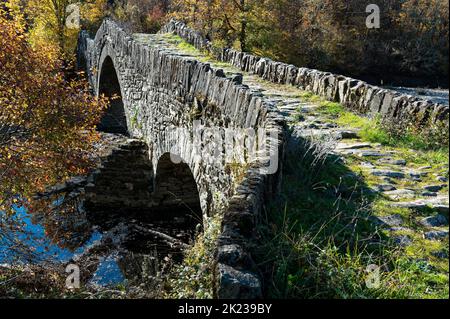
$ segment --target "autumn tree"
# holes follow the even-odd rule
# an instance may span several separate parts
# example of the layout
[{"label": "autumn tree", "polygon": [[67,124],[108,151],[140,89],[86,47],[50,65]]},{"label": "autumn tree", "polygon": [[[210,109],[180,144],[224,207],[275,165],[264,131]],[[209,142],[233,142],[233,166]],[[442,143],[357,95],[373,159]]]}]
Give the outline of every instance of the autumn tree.
[{"label": "autumn tree", "polygon": [[170,0],[116,0],[118,1],[113,1],[109,13],[114,19],[131,32],[152,33],[156,33],[164,22],[165,16],[169,9]]},{"label": "autumn tree", "polygon": [[200,30],[209,38],[216,41],[223,41],[226,46],[235,46],[243,51],[247,51],[247,32],[249,24],[255,19],[254,10],[258,5],[259,1],[253,0],[174,0],[172,4],[172,10],[170,17],[187,23],[198,30]]},{"label": "autumn tree", "polygon": [[449,62],[449,2],[440,0],[407,0],[402,2],[399,13],[395,18],[395,23],[400,32],[401,36],[397,37],[392,43],[392,50],[395,54],[396,61],[400,61],[400,71],[404,73],[412,73],[436,79],[439,75],[448,74]]},{"label": "autumn tree", "polygon": [[432,85],[448,82],[448,56],[449,52],[448,35],[449,26],[448,21],[449,2],[439,0],[378,0],[374,2],[381,9],[381,29],[368,29],[366,25],[367,12],[366,7],[368,3],[358,0],[180,0],[174,0],[170,16],[187,23],[192,27],[201,31],[213,41],[224,46],[232,47],[300,66],[336,72],[351,76],[381,81],[386,78],[399,76],[423,78]]},{"label": "autumn tree", "polygon": [[41,45],[40,50],[34,50],[28,41],[30,36],[25,32],[25,22],[21,14],[10,7],[6,10],[0,8],[0,82],[0,210],[9,210],[12,204],[30,198],[45,187],[61,181],[70,176],[85,173],[91,163],[92,155],[92,142],[97,139],[96,126],[106,105],[105,101],[97,99],[90,94],[85,83],[80,80],[65,80],[61,61],[55,58],[55,49],[51,44],[47,47]]},{"label": "autumn tree", "polygon": [[59,57],[69,61],[73,56],[80,28],[87,30],[94,34],[105,17],[111,15],[110,11],[111,7],[108,0],[8,0],[10,2],[20,6],[26,18],[26,27],[29,41],[36,50],[42,44],[48,45],[53,44],[58,50]]},{"label": "autumn tree", "polygon": [[61,55],[65,54],[67,56],[73,53],[76,42],[76,38],[79,30],[72,28],[68,28],[66,23],[70,13],[68,6],[80,2],[76,0],[27,0],[23,6],[27,19],[28,24],[27,27],[29,34],[29,39],[33,46],[38,46],[42,43],[52,43],[58,47]]},{"label": "autumn tree", "polygon": [[112,7],[109,0],[86,0],[80,3],[80,10],[81,28],[90,32],[93,37],[103,21],[105,17],[110,15],[110,11]]}]

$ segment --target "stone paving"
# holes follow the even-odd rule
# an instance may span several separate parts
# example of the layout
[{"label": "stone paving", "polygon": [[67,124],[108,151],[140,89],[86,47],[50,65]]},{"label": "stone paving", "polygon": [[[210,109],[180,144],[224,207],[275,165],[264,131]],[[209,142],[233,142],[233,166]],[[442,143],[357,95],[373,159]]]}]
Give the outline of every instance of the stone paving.
[{"label": "stone paving", "polygon": [[[266,91],[263,85],[252,82],[251,78],[246,81],[244,76],[244,83],[261,89],[264,94],[268,94],[267,98],[277,104],[278,108],[289,120],[289,124],[296,135],[310,140],[326,139],[335,141],[335,148],[329,152],[340,157],[345,163],[347,158],[352,158],[351,169],[355,172],[361,172],[371,180],[371,188],[373,192],[384,197],[392,207],[405,208],[418,213],[416,218],[422,229],[418,230],[409,229],[405,227],[398,228],[406,223],[403,216],[397,215],[374,217],[374,223],[389,230],[394,235],[394,242],[401,246],[406,246],[412,244],[411,237],[406,235],[395,235],[395,233],[415,232],[420,231],[426,240],[448,240],[448,218],[449,210],[448,179],[440,174],[434,174],[432,166],[419,167],[399,157],[402,152],[377,144],[360,141],[357,130],[350,127],[341,127],[332,122],[318,111],[319,103],[306,103],[301,99],[294,99],[290,93],[285,93],[282,87],[278,92],[271,88]],[[426,213],[431,215],[426,217],[418,217]]]}]

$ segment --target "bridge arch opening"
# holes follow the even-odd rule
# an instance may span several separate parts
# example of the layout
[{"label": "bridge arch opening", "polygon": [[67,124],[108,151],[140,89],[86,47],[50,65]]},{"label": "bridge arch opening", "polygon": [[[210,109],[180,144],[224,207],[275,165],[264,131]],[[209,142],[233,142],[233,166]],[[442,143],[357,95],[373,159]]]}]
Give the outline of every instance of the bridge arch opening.
[{"label": "bridge arch opening", "polygon": [[104,95],[110,99],[109,105],[97,129],[102,132],[118,134],[129,135],[128,131],[124,105],[120,85],[115,67],[111,58],[108,55],[105,59],[101,67],[101,70],[99,84],[99,96]]},{"label": "bridge arch opening", "polygon": [[160,157],[156,169],[154,184],[154,194],[153,199],[158,203],[155,208],[160,216],[174,220],[178,220],[190,228],[197,227],[198,225],[203,226],[203,218],[198,187],[190,168],[186,163],[174,163],[169,152]]}]

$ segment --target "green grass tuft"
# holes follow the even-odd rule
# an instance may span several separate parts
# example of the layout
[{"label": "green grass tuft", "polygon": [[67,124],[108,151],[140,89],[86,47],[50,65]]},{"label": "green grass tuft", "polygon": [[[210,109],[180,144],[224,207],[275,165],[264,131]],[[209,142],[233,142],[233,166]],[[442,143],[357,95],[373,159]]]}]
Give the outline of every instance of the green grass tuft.
[{"label": "green grass tuft", "polygon": [[207,219],[205,227],[204,233],[199,235],[193,247],[185,253],[184,261],[179,265],[175,265],[167,281],[167,293],[166,297],[177,299],[211,299],[214,295],[214,285],[215,279],[213,279],[215,262],[214,258],[217,242],[221,229],[221,214],[217,214]]},{"label": "green grass tuft", "polygon": [[341,104],[333,102],[321,101],[319,109],[320,113],[330,116],[339,125],[345,127],[352,127],[360,130],[360,136],[362,140],[373,143],[379,143],[385,146],[423,151],[430,151],[433,157],[441,159],[448,159],[448,145],[444,145],[438,144],[427,136],[415,133],[410,130],[403,131],[401,133],[390,131],[387,125],[383,125],[380,118],[369,118],[361,116],[346,110]]}]

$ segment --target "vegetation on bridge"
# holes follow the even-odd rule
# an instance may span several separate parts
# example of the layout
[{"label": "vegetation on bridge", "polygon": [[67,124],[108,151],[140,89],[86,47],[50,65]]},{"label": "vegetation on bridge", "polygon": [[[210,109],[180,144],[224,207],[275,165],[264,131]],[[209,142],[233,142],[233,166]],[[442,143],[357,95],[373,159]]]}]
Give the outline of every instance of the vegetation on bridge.
[{"label": "vegetation on bridge", "polygon": [[[448,241],[427,241],[420,235],[421,225],[415,221],[429,214],[437,214],[431,207],[419,212],[413,209],[392,207],[389,197],[370,191],[384,183],[360,167],[361,158],[355,155],[344,156],[344,160],[319,152],[319,160],[315,149],[319,146],[313,145],[304,153],[292,154],[285,167],[282,192],[277,202],[272,204],[268,211],[267,224],[260,229],[265,242],[258,251],[258,259],[262,268],[266,270],[268,293],[273,298],[380,298],[448,298],[448,259],[436,258],[436,251],[448,252]],[[405,160],[417,170],[428,165],[448,179],[448,146],[443,146],[417,134],[393,135],[375,119],[369,119],[347,111],[339,104],[322,101],[316,96],[308,96],[308,100],[321,104],[318,110],[322,120],[327,119],[342,127],[358,129],[360,141],[381,144],[385,152],[395,152],[395,158]],[[392,230],[387,230],[373,225],[373,217],[396,215],[408,221],[407,226],[415,230],[414,244],[403,247],[392,239]],[[379,290],[366,287],[367,268],[369,264],[380,265],[383,273]],[[402,189],[420,188],[435,183],[435,176],[424,176],[421,181],[397,181],[395,187]],[[401,236],[412,236],[407,227],[399,229]],[[373,163],[375,158],[368,157],[368,163]]]}]

